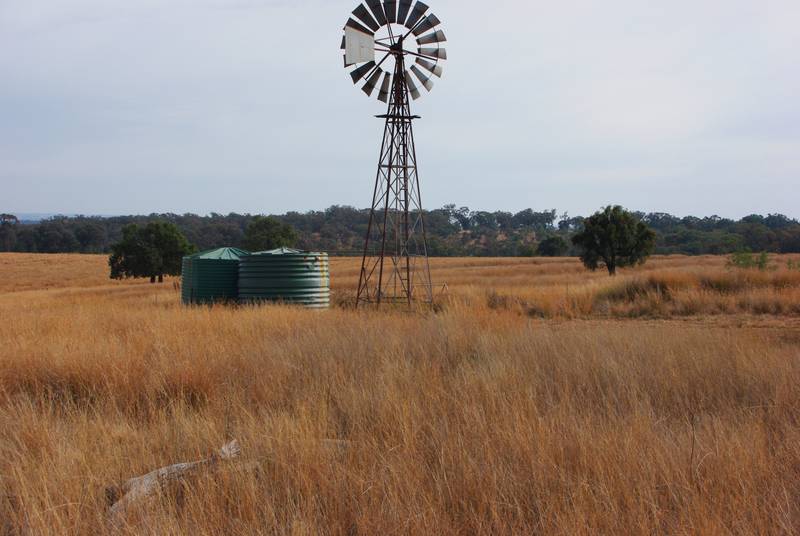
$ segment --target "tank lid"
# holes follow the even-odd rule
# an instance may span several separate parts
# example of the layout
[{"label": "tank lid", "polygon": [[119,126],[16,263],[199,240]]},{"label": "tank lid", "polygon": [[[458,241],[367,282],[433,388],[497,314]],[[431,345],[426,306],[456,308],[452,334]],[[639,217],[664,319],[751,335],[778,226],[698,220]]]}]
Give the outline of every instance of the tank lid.
[{"label": "tank lid", "polygon": [[268,255],[323,255],[323,253],[305,251],[284,247],[280,248],[266,251],[255,252],[251,255],[267,256]]},{"label": "tank lid", "polygon": [[223,260],[237,260],[242,257],[249,256],[250,253],[241,249],[229,247],[224,247],[222,248],[214,249],[201,252],[188,256],[189,258],[196,259]]}]

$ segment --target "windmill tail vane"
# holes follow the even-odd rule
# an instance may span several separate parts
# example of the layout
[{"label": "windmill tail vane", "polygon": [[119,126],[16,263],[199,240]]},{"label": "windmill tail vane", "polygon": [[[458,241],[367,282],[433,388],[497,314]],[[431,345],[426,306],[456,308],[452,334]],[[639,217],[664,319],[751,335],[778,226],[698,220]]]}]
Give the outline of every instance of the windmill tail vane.
[{"label": "windmill tail vane", "polygon": [[354,9],[344,28],[341,48],[344,52],[344,64],[346,68],[356,67],[349,73],[355,85],[363,81],[362,90],[370,97],[377,91],[377,99],[387,104],[386,114],[377,116],[385,121],[367,231],[365,238],[356,301],[357,305],[393,303],[433,302],[433,295],[429,259],[412,121],[420,117],[411,114],[410,100],[421,98],[420,87],[430,92],[433,87],[432,76],[441,77],[442,69],[440,62],[447,59],[446,50],[440,46],[446,39],[439,20],[424,2],[409,0],[392,1],[368,0]]}]

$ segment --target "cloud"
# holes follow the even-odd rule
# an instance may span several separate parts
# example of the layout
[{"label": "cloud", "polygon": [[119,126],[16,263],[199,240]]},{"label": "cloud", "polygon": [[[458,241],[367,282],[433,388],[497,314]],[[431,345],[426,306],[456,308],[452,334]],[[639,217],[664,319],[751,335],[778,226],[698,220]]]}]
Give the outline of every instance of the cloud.
[{"label": "cloud", "polygon": [[[576,0],[558,3],[499,0],[486,12],[483,3],[445,0],[430,3],[443,22],[450,59],[433,92],[413,104],[423,118],[415,128],[426,206],[450,202],[486,209],[557,208],[583,214],[607,202],[619,202],[637,209],[736,216],[755,211],[782,211],[800,217],[788,192],[800,173],[799,38],[793,21],[800,20],[800,4],[788,0],[649,3],[626,0],[603,3]],[[75,212],[228,211],[279,212],[323,207],[334,203],[367,205],[379,144],[381,105],[354,88],[342,68],[338,47],[342,25],[355,2],[141,0],[134,3],[117,0],[0,1],[0,185],[6,210]]]}]

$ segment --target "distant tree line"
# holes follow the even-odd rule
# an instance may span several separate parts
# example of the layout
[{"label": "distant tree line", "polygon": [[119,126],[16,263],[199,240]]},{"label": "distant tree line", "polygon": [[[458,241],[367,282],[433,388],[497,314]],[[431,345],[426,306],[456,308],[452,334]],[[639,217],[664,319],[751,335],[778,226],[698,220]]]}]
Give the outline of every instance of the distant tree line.
[{"label": "distant tree line", "polygon": [[[55,253],[65,252],[110,253],[112,245],[123,239],[123,228],[131,223],[143,226],[156,221],[173,223],[198,250],[224,246],[245,247],[252,242],[246,235],[248,227],[258,216],[231,213],[227,215],[213,213],[207,216],[191,214],[153,214],[144,216],[94,217],[55,217],[36,223],[21,222],[11,214],[0,214],[0,251]],[[537,211],[529,209],[514,213],[501,211],[476,211],[454,205],[426,212],[426,225],[430,254],[437,256],[503,256],[576,255],[580,252],[571,240],[574,235],[584,229],[584,218],[560,214],[555,210]],[[682,218],[663,213],[635,213],[636,217],[655,232],[655,254],[725,254],[741,251],[800,253],[800,222],[780,214],[751,215],[737,221],[715,216],[702,218],[690,216]],[[368,226],[369,211],[346,206],[333,206],[323,211],[292,212],[273,217],[283,224],[288,224],[296,234],[295,246],[302,249],[320,250],[339,255],[358,255]]]}]

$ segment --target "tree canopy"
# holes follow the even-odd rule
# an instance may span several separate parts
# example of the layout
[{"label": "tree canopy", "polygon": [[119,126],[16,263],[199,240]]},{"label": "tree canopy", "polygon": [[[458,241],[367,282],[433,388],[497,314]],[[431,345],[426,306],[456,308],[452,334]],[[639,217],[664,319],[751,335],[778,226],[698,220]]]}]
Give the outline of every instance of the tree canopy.
[{"label": "tree canopy", "polygon": [[149,277],[151,282],[163,281],[163,275],[177,275],[181,273],[182,258],[196,250],[173,223],[155,221],[141,227],[135,224],[124,226],[122,240],[111,247],[112,252],[109,258],[110,278],[115,279]]},{"label": "tree canopy", "polygon": [[619,206],[609,206],[585,220],[583,230],[573,236],[572,242],[581,249],[580,257],[586,268],[595,271],[603,264],[611,275],[615,275],[618,267],[632,266],[644,263],[654,250],[656,237],[655,233],[650,229],[633,214]]},{"label": "tree canopy", "polygon": [[245,249],[252,251],[260,251],[271,250],[283,247],[293,247],[297,241],[297,234],[292,226],[270,216],[256,216],[249,224],[245,232],[243,245]]},{"label": "tree canopy", "polygon": [[559,257],[564,255],[568,252],[570,245],[563,237],[557,235],[545,239],[540,242],[537,249],[538,255],[548,257]]},{"label": "tree canopy", "polygon": [[7,214],[0,214],[0,251],[12,251],[16,245],[16,227],[19,223],[18,219],[13,215]]}]

